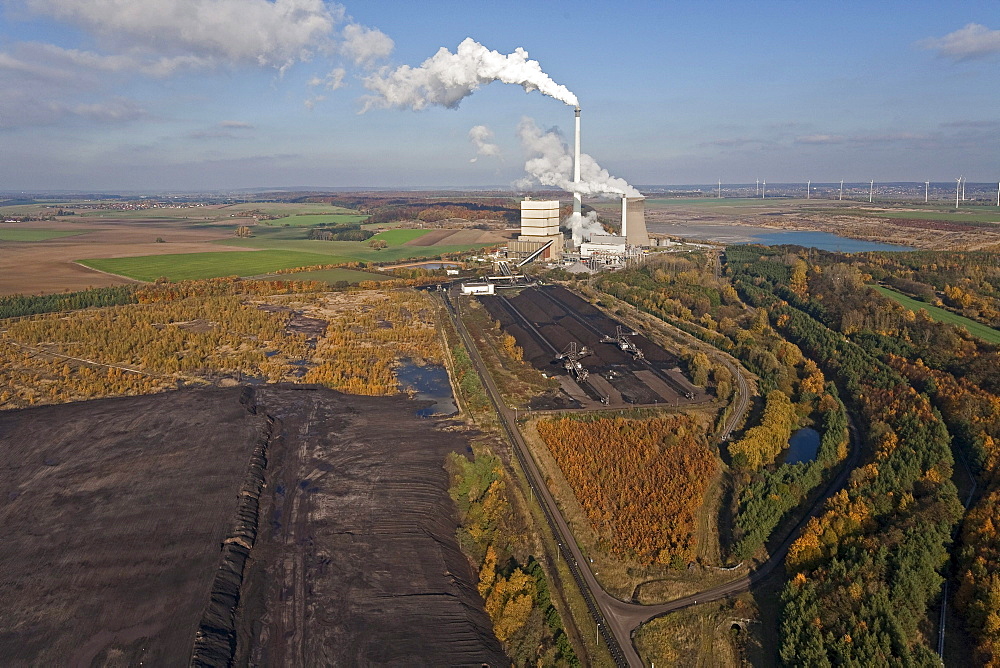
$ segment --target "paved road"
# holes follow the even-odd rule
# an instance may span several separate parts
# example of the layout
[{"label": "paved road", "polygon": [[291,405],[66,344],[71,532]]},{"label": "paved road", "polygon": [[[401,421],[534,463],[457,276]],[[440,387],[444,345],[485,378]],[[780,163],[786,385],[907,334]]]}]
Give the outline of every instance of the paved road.
[{"label": "paved road", "polygon": [[[528,447],[516,426],[514,411],[506,406],[456,308],[446,293],[445,300],[450,315],[500,419],[501,424],[508,435],[531,488],[538,499],[554,536],[558,542],[562,557],[566,560],[605,642],[618,665],[638,668],[644,665],[632,642],[632,635],[638,627],[654,618],[699,604],[723,599],[749,590],[751,586],[767,577],[782,563],[788,550],[808,520],[821,511],[824,501],[844,486],[860,458],[859,441],[853,419],[848,422],[853,447],[839,475],[831,480],[809,512],[790,530],[781,544],[777,546],[768,560],[750,574],[707,590],[660,604],[646,605],[623,601],[607,593],[596,579],[546,485],[540,483],[544,479]],[[740,393],[744,408],[749,399],[749,388],[738,369],[732,366],[733,375],[742,381]],[[726,429],[727,435],[743,413],[737,410]]]}]

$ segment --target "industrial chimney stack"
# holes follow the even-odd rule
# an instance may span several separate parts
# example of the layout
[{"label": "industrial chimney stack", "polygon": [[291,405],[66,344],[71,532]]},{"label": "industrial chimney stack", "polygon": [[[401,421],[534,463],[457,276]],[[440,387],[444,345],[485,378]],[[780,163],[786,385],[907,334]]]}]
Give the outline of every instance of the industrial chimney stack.
[{"label": "industrial chimney stack", "polygon": [[578,105],[575,109],[575,141],[574,164],[574,183],[575,189],[573,195],[573,213],[578,216],[582,215],[582,198],[581,194],[578,190],[581,176],[581,168],[580,161],[581,151],[580,128],[580,114],[581,110]]}]

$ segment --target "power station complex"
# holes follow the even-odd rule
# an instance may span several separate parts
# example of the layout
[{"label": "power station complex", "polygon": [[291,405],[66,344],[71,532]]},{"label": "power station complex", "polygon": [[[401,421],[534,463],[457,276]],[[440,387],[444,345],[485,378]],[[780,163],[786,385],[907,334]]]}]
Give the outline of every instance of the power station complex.
[{"label": "power station complex", "polygon": [[[561,203],[557,200],[534,200],[528,197],[521,202],[521,224],[519,237],[507,245],[507,260],[517,264],[538,259],[552,261],[564,260],[571,264],[575,259],[590,270],[610,267],[623,266],[630,259],[642,256],[642,248],[651,245],[645,222],[643,197],[622,195],[621,200],[621,235],[591,234],[578,245],[568,245],[560,231]],[[581,228],[583,224],[581,187],[580,108],[575,107],[575,126],[572,217],[569,222]]]}]

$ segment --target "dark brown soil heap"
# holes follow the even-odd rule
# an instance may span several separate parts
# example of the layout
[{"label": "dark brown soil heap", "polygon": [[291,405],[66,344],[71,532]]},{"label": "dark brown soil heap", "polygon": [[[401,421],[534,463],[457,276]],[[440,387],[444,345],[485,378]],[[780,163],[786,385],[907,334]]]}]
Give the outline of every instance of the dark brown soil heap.
[{"label": "dark brown soil heap", "polygon": [[0,526],[4,527],[0,548],[0,654],[5,665],[87,665],[92,663],[185,665],[220,556],[220,543],[232,524],[239,489],[262,421],[240,405],[240,388],[221,390],[184,391],[143,397],[99,400],[0,413]]},{"label": "dark brown soil heap", "polygon": [[[258,392],[256,415],[241,389],[188,390],[146,397],[102,400],[0,413],[0,574],[0,654],[5,665],[186,665],[199,624],[211,619],[225,539],[241,551],[254,534],[245,527],[247,476],[259,475],[261,439],[269,441],[256,540],[246,561],[236,620],[236,661],[273,665],[500,665],[506,663],[473,585],[474,575],[454,542],[455,523],[442,463],[445,452],[467,447],[463,439],[414,416],[414,404],[403,398],[348,397],[328,390],[270,386]],[[276,417],[268,437],[267,415]]]}]

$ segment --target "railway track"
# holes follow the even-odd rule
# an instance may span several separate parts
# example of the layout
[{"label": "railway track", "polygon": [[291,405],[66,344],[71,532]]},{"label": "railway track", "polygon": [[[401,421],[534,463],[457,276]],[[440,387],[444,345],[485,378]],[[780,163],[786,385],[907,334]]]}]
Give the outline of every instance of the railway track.
[{"label": "railway track", "polygon": [[[570,317],[596,335],[599,340],[609,332],[603,331],[578,313],[573,307],[554,296],[549,290],[537,289],[538,293],[562,309]],[[674,378],[663,372],[645,358],[632,360],[654,373],[657,377],[668,385],[682,397],[690,393],[689,388],[685,387]]]}]

